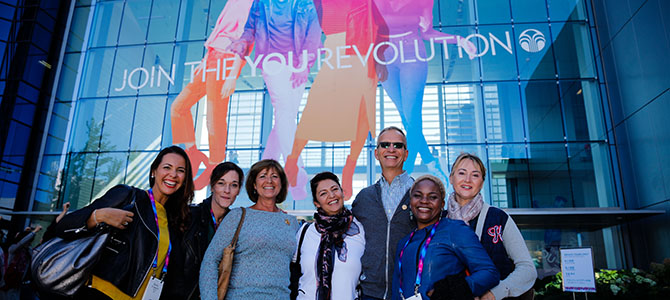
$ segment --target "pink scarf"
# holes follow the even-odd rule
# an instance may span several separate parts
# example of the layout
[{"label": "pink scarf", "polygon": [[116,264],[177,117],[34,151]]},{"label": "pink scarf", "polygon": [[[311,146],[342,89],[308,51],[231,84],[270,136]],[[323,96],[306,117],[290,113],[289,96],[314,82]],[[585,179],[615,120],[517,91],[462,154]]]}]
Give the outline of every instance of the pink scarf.
[{"label": "pink scarf", "polygon": [[484,203],[483,198],[481,194],[477,194],[471,201],[462,206],[456,201],[455,197],[455,193],[451,193],[448,199],[448,218],[456,220],[462,220],[468,225],[471,220],[478,216],[482,209]]}]

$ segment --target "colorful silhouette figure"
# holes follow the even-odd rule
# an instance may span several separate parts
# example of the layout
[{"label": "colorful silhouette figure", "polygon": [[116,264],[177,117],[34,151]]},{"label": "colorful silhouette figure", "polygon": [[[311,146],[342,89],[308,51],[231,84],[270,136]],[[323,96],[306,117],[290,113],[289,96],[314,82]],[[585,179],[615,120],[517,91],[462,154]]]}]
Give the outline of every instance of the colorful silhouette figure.
[{"label": "colorful silhouette figure", "polygon": [[343,52],[350,57],[341,61],[345,68],[330,64],[323,64],[312,86],[296,132],[291,154],[287,159],[285,169],[291,185],[296,185],[299,169],[297,164],[299,156],[309,140],[332,142],[351,141],[350,152],[342,172],[342,183],[345,201],[352,197],[352,180],[358,158],[365,143],[369,132],[375,133],[376,93],[378,79],[385,80],[385,67],[376,64],[372,55],[362,61],[356,56],[356,50],[364,55],[370,52],[375,45],[384,41],[380,34],[388,34],[386,27],[372,0],[316,0],[315,5],[319,14],[319,21],[326,37],[324,48],[335,54],[341,46],[349,47]]},{"label": "colorful silhouette figure", "polygon": [[[260,67],[272,104],[274,112],[274,125],[268,137],[262,159],[273,159],[279,161],[283,155],[284,161],[290,154],[295,134],[297,117],[299,105],[302,98],[310,69],[316,60],[317,50],[321,45],[321,32],[316,11],[312,0],[254,0],[241,39],[233,44],[232,50],[240,55],[248,52],[252,44],[255,43],[255,59]],[[296,183],[289,189],[294,200],[304,199],[307,195],[305,188],[308,179],[301,160],[299,156],[298,161],[299,170]]]},{"label": "colorful silhouette figure", "polygon": [[[244,63],[241,56],[230,51],[230,45],[242,35],[243,27],[247,20],[253,0],[229,0],[220,14],[215,27],[204,45],[207,49],[206,55],[195,71],[192,82],[186,85],[172,104],[171,109],[172,135],[174,144],[184,144],[191,163],[195,178],[201,162],[205,164],[205,169],[194,181],[196,191],[208,185],[211,172],[216,165],[225,160],[228,128],[227,120],[229,100],[235,89],[236,80]],[[191,107],[197,103],[203,96],[207,96],[207,113],[206,117],[209,142],[210,157],[198,150],[195,144],[195,132]]]},{"label": "colorful silhouette figure", "polygon": [[384,89],[390,97],[400,114],[402,123],[407,132],[408,147],[409,155],[404,165],[407,172],[412,173],[417,155],[420,154],[423,162],[433,174],[445,181],[447,177],[441,168],[439,161],[431,152],[423,133],[422,104],[428,69],[428,58],[423,41],[429,41],[433,39],[437,45],[444,41],[453,45],[460,42],[460,46],[464,48],[471,58],[476,51],[474,44],[467,42],[459,37],[434,30],[432,26],[433,14],[433,0],[392,0],[374,0],[389,29],[389,41],[398,48],[387,47],[383,56],[390,59],[399,56],[398,52],[404,54],[387,65],[388,77],[382,84]]}]

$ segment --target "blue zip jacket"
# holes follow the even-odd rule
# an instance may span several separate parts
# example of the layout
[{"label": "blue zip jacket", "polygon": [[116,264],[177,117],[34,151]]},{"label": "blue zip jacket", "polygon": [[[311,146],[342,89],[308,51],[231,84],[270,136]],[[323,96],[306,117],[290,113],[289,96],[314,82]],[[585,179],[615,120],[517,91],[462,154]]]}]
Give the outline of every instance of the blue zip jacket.
[{"label": "blue zip jacket", "polygon": [[[472,230],[462,221],[443,218],[440,222],[433,238],[427,249],[420,286],[418,290],[423,299],[430,299],[426,293],[432,289],[435,283],[449,275],[454,275],[464,272],[467,268],[470,274],[465,279],[474,296],[481,296],[499,283],[499,274],[495,266]],[[400,240],[397,246],[393,276],[391,299],[400,299],[400,276],[402,276],[402,289],[404,297],[408,298],[414,295],[415,282],[419,257],[419,252],[433,226],[429,226],[421,230],[417,230],[412,239],[405,249],[402,259],[402,271],[398,267],[398,260],[399,254],[408,239],[409,235]]]}]

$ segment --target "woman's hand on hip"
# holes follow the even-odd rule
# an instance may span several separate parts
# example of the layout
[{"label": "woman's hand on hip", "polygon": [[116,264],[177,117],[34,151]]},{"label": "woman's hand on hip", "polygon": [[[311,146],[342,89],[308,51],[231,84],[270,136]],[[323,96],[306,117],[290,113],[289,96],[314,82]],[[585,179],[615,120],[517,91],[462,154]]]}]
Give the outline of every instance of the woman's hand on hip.
[{"label": "woman's hand on hip", "polygon": [[125,229],[133,220],[134,215],[132,212],[120,209],[114,208],[100,208],[102,209],[97,209],[92,213],[87,222],[88,227],[91,228],[95,226],[100,223],[105,223],[113,227],[120,229]]}]

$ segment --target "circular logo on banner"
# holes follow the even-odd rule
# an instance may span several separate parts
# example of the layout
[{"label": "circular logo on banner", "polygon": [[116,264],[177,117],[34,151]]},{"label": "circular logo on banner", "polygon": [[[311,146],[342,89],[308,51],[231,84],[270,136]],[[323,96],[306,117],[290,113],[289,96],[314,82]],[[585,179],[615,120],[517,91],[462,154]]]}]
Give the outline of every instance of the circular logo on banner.
[{"label": "circular logo on banner", "polygon": [[543,33],[535,29],[527,29],[520,34],[519,38],[519,42],[522,49],[526,51],[532,53],[539,52],[546,46],[546,41],[545,37]]}]

